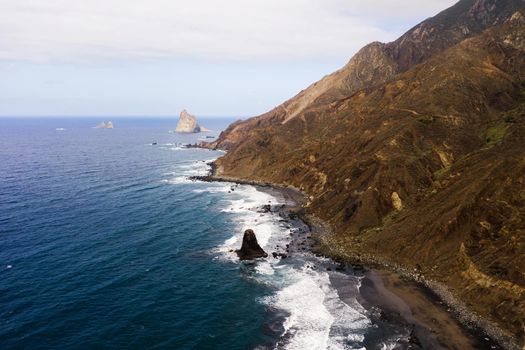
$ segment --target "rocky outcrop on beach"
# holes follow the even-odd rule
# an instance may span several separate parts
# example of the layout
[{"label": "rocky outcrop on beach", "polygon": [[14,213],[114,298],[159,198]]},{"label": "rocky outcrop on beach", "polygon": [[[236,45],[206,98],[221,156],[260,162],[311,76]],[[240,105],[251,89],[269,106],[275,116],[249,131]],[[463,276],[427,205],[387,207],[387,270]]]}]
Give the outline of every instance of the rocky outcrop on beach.
[{"label": "rocky outcrop on beach", "polygon": [[522,344],[525,338],[525,157],[525,2],[521,0],[461,0],[451,8],[423,22],[392,43],[372,43],[358,52],[345,67],[314,84],[284,104],[261,116],[232,124],[215,142],[201,144],[206,147],[225,149],[230,151],[215,163],[216,176],[284,185],[301,189],[310,197],[306,210],[327,222],[335,232],[331,240],[339,250],[374,256],[417,271],[426,278],[444,284],[473,311],[498,325]]},{"label": "rocky outcrop on beach", "polygon": [[94,128],[101,129],[113,129],[114,127],[112,121],[108,121],[108,122],[103,121]]},{"label": "rocky outcrop on beach", "polygon": [[175,131],[179,133],[196,133],[205,132],[209,131],[209,130],[200,126],[197,121],[196,117],[190,114],[184,109],[180,114],[178,123],[176,127]]},{"label": "rocky outcrop on beach", "polygon": [[247,229],[244,233],[241,249],[236,251],[237,254],[240,260],[253,260],[259,258],[264,258],[268,256],[268,255],[260,246],[257,241],[256,235],[253,230]]}]

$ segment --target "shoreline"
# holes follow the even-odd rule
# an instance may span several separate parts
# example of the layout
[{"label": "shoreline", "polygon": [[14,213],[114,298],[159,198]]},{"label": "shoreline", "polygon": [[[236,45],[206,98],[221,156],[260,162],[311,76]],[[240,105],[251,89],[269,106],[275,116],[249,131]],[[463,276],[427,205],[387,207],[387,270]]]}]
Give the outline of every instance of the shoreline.
[{"label": "shoreline", "polygon": [[[495,324],[472,311],[461,301],[454,296],[444,284],[426,279],[422,274],[417,271],[408,269],[396,263],[388,262],[377,257],[363,253],[335,251],[328,241],[329,237],[321,235],[314,235],[317,245],[313,250],[318,253],[339,261],[343,261],[351,265],[363,265],[368,267],[372,271],[378,272],[389,281],[389,285],[395,288],[395,280],[402,280],[406,283],[413,283],[415,288],[419,289],[419,293],[425,294],[430,303],[440,304],[442,308],[472,336],[477,336],[479,340],[487,338],[498,348],[513,350],[522,350],[515,340]],[[407,294],[403,290],[402,294]],[[490,349],[495,347],[487,347]]]},{"label": "shoreline", "polygon": [[[489,321],[473,313],[460,301],[456,299],[444,285],[427,280],[419,273],[410,271],[402,267],[365,254],[354,255],[335,252],[329,245],[330,228],[318,218],[306,213],[303,206],[308,202],[306,195],[296,188],[271,183],[246,180],[230,177],[222,177],[213,175],[216,170],[212,162],[210,173],[205,176],[192,176],[190,180],[210,182],[224,182],[254,186],[262,191],[272,194],[278,193],[293,204],[285,209],[310,229],[309,239],[315,240],[306,246],[314,255],[326,257],[343,267],[348,265],[352,269],[364,272],[363,285],[360,289],[363,305],[368,310],[379,307],[391,316],[400,317],[413,331],[408,343],[422,348],[475,349],[521,349],[511,337]],[[342,300],[344,300],[344,285],[335,286]],[[297,237],[292,237],[291,245],[296,244]]]},{"label": "shoreline", "polygon": [[[359,289],[361,305],[369,311],[379,307],[385,314],[380,317],[391,318],[406,324],[412,331],[407,343],[426,349],[455,349],[460,350],[503,349],[506,345],[488,334],[483,328],[474,323],[465,323],[458,313],[436,292],[421,280],[381,266],[342,260],[334,256],[320,252],[316,249],[317,237],[330,234],[330,228],[322,221],[316,217],[306,214],[301,209],[298,213],[298,219],[306,224],[310,231],[309,237],[315,241],[309,248],[314,255],[320,255],[339,265],[338,271],[348,275],[350,271],[364,274],[362,284]],[[346,292],[344,283],[331,278],[335,288],[344,301]],[[281,187],[263,186],[263,190],[285,193],[290,189]]]},{"label": "shoreline", "polygon": [[424,349],[456,349],[460,350],[469,349],[502,349],[501,345],[486,334],[483,330],[466,326],[458,319],[456,314],[431,290],[413,280],[407,279],[395,272],[384,270],[371,269],[365,272],[365,276],[361,290],[363,298],[363,306],[369,304],[381,308],[387,317],[401,317],[411,329],[410,342],[419,346]]}]

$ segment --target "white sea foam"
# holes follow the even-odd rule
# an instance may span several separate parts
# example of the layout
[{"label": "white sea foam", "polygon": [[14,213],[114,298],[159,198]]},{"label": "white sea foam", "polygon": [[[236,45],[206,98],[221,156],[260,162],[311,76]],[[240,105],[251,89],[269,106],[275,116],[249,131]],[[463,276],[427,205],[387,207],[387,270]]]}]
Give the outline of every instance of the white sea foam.
[{"label": "white sea foam", "polygon": [[[277,290],[273,296],[260,300],[272,308],[285,311],[288,315],[283,325],[285,330],[277,349],[362,349],[366,329],[371,325],[363,307],[354,299],[345,299],[346,303],[341,300],[336,289],[332,286],[327,272],[309,269],[315,262],[304,262],[304,266],[297,266],[297,260],[293,263],[288,260],[273,259],[271,255],[268,259],[258,261],[254,267],[255,275],[249,275],[258,282],[271,286]],[[279,221],[279,216],[272,213],[258,213],[257,209],[266,204],[279,205],[284,203],[284,199],[278,199],[267,193],[259,191],[255,186],[238,186],[227,197],[227,203],[221,210],[232,215],[238,225],[235,234],[226,240],[218,250],[222,257],[234,262],[238,262],[237,255],[232,252],[240,247],[244,231],[249,228],[255,231],[259,245],[269,253],[278,245],[283,248],[290,240],[289,229]],[[326,259],[316,258],[309,253],[304,253],[303,257],[320,263]],[[227,184],[216,191],[230,191],[232,184]],[[215,187],[209,187],[208,191],[215,191]]]},{"label": "white sea foam", "polygon": [[285,327],[284,338],[291,337],[286,342],[286,348],[291,349],[326,349],[328,345],[330,328],[334,321],[334,317],[329,312],[324,304],[325,298],[325,294],[321,287],[316,280],[318,276],[309,276],[306,274],[297,275],[298,281],[279,291],[270,303],[274,307],[287,311],[291,315],[286,318],[283,326]]},{"label": "white sea foam", "polygon": [[[370,321],[366,315],[366,311],[358,302],[355,298],[343,302],[335,289],[329,283],[325,286],[326,296],[325,303],[330,312],[334,317],[334,322],[332,325],[330,332],[329,349],[362,349],[362,343],[365,339],[364,334],[367,328],[371,325]],[[359,284],[355,287],[359,289]]]},{"label": "white sea foam", "polygon": [[191,149],[187,147],[182,143],[166,143],[161,145],[165,148],[172,150],[186,150]]},{"label": "white sea foam", "polygon": [[386,342],[382,344],[381,345],[381,350],[393,350],[397,345],[397,341],[394,341],[390,342]]},{"label": "white sea foam", "polygon": [[266,299],[266,303],[273,307],[286,311],[289,315],[284,323],[285,330],[282,339],[283,344],[278,344],[277,348],[294,349],[361,349],[364,338],[364,333],[370,324],[369,320],[365,315],[365,311],[359,303],[355,300],[349,305],[342,301],[337,292],[331,285],[328,273],[307,269],[307,264],[300,270],[287,271],[288,277],[292,279],[291,283],[277,292],[275,296]]},{"label": "white sea foam", "polygon": [[199,161],[200,162],[184,163],[182,164],[177,166],[177,169],[182,170],[190,170],[201,169],[207,166],[205,162]]},{"label": "white sea foam", "polygon": [[184,176],[177,176],[169,179],[165,179],[161,181],[164,183],[166,183],[172,185],[188,184],[194,182],[188,178],[190,177]]},{"label": "white sea foam", "polygon": [[220,183],[216,183],[215,186],[211,186],[203,189],[196,189],[192,191],[195,193],[226,193],[231,192],[230,185],[226,184],[225,186],[223,182],[223,184],[222,186],[218,185]]},{"label": "white sea foam", "polygon": [[236,245],[239,240],[238,241],[238,236],[234,236],[230,238],[231,239],[226,240],[225,245],[229,246],[233,246]]},{"label": "white sea foam", "polygon": [[275,274],[275,270],[271,263],[268,261],[263,261],[258,263],[255,269],[256,269],[257,273],[258,273],[262,275],[269,275],[267,276],[273,275]]},{"label": "white sea foam", "polygon": [[180,164],[175,167],[173,171],[162,174],[164,176],[170,177],[168,179],[164,179],[163,182],[176,185],[181,184],[187,184],[195,182],[189,178],[195,176],[199,176],[206,175],[210,167],[207,162],[214,160],[215,158],[202,161],[187,163]]},{"label": "white sea foam", "polygon": [[[217,250],[222,253],[222,257],[232,261],[238,261],[236,255],[233,251],[240,248],[240,245],[245,229],[251,229],[255,231],[259,245],[267,251],[284,240],[284,238],[289,239],[285,233],[286,229],[276,219],[276,215],[271,213],[261,213],[257,212],[262,206],[267,204],[278,205],[282,201],[269,194],[261,191],[259,191],[256,187],[243,185],[239,186],[232,184],[226,184],[226,186],[222,186],[216,191],[229,191],[227,204],[220,211],[233,215],[238,226],[234,235],[225,241]],[[268,267],[257,270],[263,275],[272,275]],[[234,191],[231,191],[231,186],[235,186]],[[279,260],[270,258],[272,262]]]}]

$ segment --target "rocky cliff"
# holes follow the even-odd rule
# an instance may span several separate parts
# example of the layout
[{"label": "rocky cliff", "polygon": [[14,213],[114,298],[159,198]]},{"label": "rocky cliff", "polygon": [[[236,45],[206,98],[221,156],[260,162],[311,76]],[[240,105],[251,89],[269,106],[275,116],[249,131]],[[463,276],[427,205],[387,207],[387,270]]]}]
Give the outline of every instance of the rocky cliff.
[{"label": "rocky cliff", "polygon": [[399,39],[389,44],[373,43],[362,49],[345,67],[314,84],[284,104],[261,116],[232,124],[215,142],[204,146],[230,150],[216,165],[218,175],[294,186],[306,192],[311,198],[307,210],[329,223],[335,233],[326,240],[341,254],[366,255],[414,269],[427,278],[445,284],[453,294],[477,313],[495,322],[512,337],[523,344],[525,331],[525,106],[525,19],[522,0],[462,0],[451,8],[413,28]]},{"label": "rocky cliff", "polygon": [[417,25],[395,41],[387,44],[377,42],[367,45],[356,54],[344,67],[320,80],[301,92],[296,96],[270,111],[260,116],[232,124],[210,147],[228,149],[246,136],[252,128],[286,122],[304,113],[307,109],[328,105],[361,89],[368,88],[387,82],[400,73],[405,71],[438,53],[459,43],[465,39],[479,34],[487,28],[502,23],[524,4],[524,0],[462,0],[452,7],[429,19]]},{"label": "rocky cliff", "polygon": [[208,131],[206,128],[202,128],[198,123],[196,117],[190,114],[184,109],[180,114],[178,123],[176,127],[175,131],[179,133],[197,133],[201,132]]}]

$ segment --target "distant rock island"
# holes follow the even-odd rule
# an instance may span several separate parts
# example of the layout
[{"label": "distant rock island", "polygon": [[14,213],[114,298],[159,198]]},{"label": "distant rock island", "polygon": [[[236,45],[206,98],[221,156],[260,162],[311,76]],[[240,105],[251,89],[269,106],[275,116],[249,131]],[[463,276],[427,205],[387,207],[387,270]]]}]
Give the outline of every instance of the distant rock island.
[{"label": "distant rock island", "polygon": [[190,114],[184,109],[180,114],[179,121],[175,130],[175,132],[182,133],[192,133],[209,132],[210,130],[200,126],[197,121],[196,117]]},{"label": "distant rock island", "polygon": [[101,129],[113,129],[114,127],[112,121],[105,122],[103,121],[94,128]]}]

